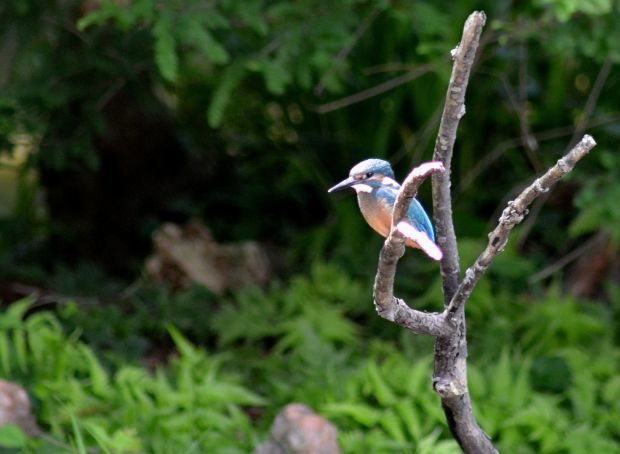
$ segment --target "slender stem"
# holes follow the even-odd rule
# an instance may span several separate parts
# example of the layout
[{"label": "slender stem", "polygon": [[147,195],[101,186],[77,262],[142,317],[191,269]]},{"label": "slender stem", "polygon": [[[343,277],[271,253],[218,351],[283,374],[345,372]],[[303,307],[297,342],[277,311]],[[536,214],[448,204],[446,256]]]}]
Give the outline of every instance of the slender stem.
[{"label": "slender stem", "polygon": [[[459,261],[452,217],[450,167],[458,123],[465,111],[464,99],[469,76],[486,17],[483,12],[473,12],[466,21],[460,46],[453,52],[454,64],[435,148],[435,161],[423,164],[413,169],[405,180],[397,195],[392,216],[392,229],[381,250],[373,294],[376,308],[379,315],[416,333],[436,336],[433,388],[441,396],[441,403],[451,432],[465,453],[498,453],[490,439],[478,424],[474,416],[467,381],[467,347],[464,305],[476,284],[495,256],[503,249],[514,226],[522,221],[530,204],[573,168],[575,164],[595,146],[594,139],[588,135],[543,175],[522,192],[504,211],[495,230],[489,234],[489,244],[472,267],[467,270],[464,280],[459,284]],[[405,251],[405,231],[407,212],[420,184],[433,173],[433,203],[437,243],[443,251],[441,265],[445,310],[441,313],[427,313],[410,308],[404,301],[395,297],[393,291],[397,263]]]},{"label": "slender stem", "polygon": [[411,81],[431,71],[433,65],[421,65],[409,72],[383,82],[373,87],[366,89],[354,94],[316,107],[315,111],[320,114],[324,114],[330,112],[361,102],[391,90]]},{"label": "slender stem", "polygon": [[[465,23],[460,44],[453,52],[454,63],[434,152],[433,159],[443,163],[446,171],[433,176],[433,208],[437,242],[444,253],[440,266],[443,283],[444,305],[448,305],[459,285],[459,259],[452,213],[451,184],[451,162],[459,121],[465,113],[465,94],[486,18],[485,12],[475,12],[470,15]],[[463,450],[468,453],[497,453],[487,434],[481,429],[474,417],[467,382],[467,352],[466,329],[464,313],[461,309],[454,318],[446,318],[455,329],[447,336],[438,336],[435,345],[435,358],[433,378],[433,388],[441,396],[443,409],[451,432]]]},{"label": "slender stem", "polygon": [[416,333],[438,336],[447,336],[451,329],[442,313],[429,313],[412,309],[402,300],[393,295],[394,280],[398,261],[405,253],[405,238],[397,226],[405,218],[409,205],[415,196],[420,185],[431,173],[443,171],[443,166],[439,163],[432,162],[423,164],[415,168],[405,180],[398,193],[392,216],[392,227],[391,232],[385,242],[380,254],[373,295],[377,312],[380,316]]},{"label": "slender stem", "polygon": [[589,135],[585,135],[578,144],[563,157],[542,176],[538,178],[529,186],[514,200],[508,203],[501,216],[498,225],[489,235],[488,245],[475,262],[466,272],[465,277],[451,301],[446,311],[448,318],[453,318],[463,306],[481,277],[497,254],[504,250],[508,237],[514,226],[521,222],[527,214],[527,208],[537,197],[547,192],[552,185],[573,169],[576,163],[586,155],[596,144],[593,138]]},{"label": "slender stem", "polygon": [[433,176],[433,206],[437,243],[444,253],[440,266],[443,279],[444,298],[447,304],[458,287],[459,273],[459,259],[455,232],[452,220],[452,205],[450,189],[451,185],[451,162],[459,121],[465,113],[465,95],[471,70],[473,65],[481,34],[486,18],[485,12],[474,12],[468,18],[464,26],[461,42],[453,52],[454,63],[433,156],[433,160],[443,162],[446,171]]}]

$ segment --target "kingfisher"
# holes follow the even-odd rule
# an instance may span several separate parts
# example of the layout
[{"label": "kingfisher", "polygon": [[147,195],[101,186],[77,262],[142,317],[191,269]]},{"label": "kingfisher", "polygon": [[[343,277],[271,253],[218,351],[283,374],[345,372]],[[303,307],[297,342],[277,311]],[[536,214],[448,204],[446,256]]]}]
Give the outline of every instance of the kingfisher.
[{"label": "kingfisher", "polygon": [[[350,170],[349,177],[327,190],[331,193],[348,188],[356,190],[359,207],[364,218],[371,228],[384,237],[389,235],[391,228],[393,207],[399,190],[401,186],[395,179],[394,173],[389,162],[381,159],[371,158],[358,163]],[[406,238],[406,246],[421,249],[426,255],[435,260],[441,260],[442,252],[436,244],[433,227],[428,215],[419,201],[414,198],[411,202],[407,214],[407,222],[399,224],[398,228]]]}]

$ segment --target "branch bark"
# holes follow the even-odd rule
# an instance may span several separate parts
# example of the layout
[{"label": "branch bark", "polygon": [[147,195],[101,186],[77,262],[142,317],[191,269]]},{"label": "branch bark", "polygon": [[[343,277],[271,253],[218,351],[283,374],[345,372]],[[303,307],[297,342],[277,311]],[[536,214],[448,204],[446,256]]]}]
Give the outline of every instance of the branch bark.
[{"label": "branch bark", "polygon": [[496,255],[502,252],[508,240],[508,236],[513,228],[522,221],[527,214],[527,208],[537,197],[547,192],[552,185],[573,169],[577,162],[585,156],[596,144],[593,138],[589,135],[585,135],[578,144],[563,157],[542,176],[538,178],[529,186],[514,200],[510,201],[500,217],[498,225],[489,235],[488,245],[471,267],[467,269],[465,276],[446,310],[447,319],[453,318],[461,309],[471,294],[473,289]]},{"label": "branch bark", "polygon": [[[502,251],[514,226],[523,220],[531,203],[571,170],[597,143],[588,134],[569,152],[521,193],[504,211],[495,230],[489,234],[489,244],[476,261],[467,271],[464,280],[459,284],[459,258],[452,216],[450,166],[459,121],[465,111],[465,91],[486,17],[483,12],[473,12],[466,21],[461,42],[453,53],[454,65],[436,143],[433,162],[422,164],[412,170],[399,190],[392,215],[392,227],[381,251],[373,293],[376,309],[379,315],[418,334],[432,335],[436,337],[433,388],[439,394],[448,425],[455,439],[466,453],[498,453],[490,439],[477,422],[473,414],[467,381],[467,348],[464,306],[476,284],[497,254]],[[429,313],[412,309],[402,300],[392,295],[397,262],[405,253],[405,229],[400,227],[406,222],[407,211],[421,183],[433,173],[433,206],[437,242],[444,253],[440,263],[444,296],[444,311],[440,313]]]},{"label": "branch bark", "polygon": [[391,233],[387,238],[380,253],[378,268],[375,280],[373,295],[376,310],[381,317],[393,322],[418,334],[426,334],[436,336],[445,336],[451,331],[450,327],[446,322],[445,316],[440,313],[428,313],[410,308],[402,299],[396,298],[393,294],[394,279],[398,261],[405,253],[405,237],[397,227],[400,222],[406,217],[407,210],[419,187],[426,177],[432,173],[443,171],[443,166],[439,163],[428,163],[420,166],[412,171],[403,184],[397,196],[393,212]]},{"label": "branch bark", "polygon": [[438,134],[435,145],[433,160],[442,162],[445,168],[445,172],[434,175],[432,180],[433,194],[433,209],[437,243],[444,252],[444,256],[440,264],[443,281],[444,298],[446,305],[458,287],[459,271],[459,259],[455,232],[452,220],[451,185],[451,160],[459,122],[465,113],[465,93],[478,46],[482,29],[486,21],[486,16],[484,12],[474,12],[468,18],[464,26],[461,42],[452,52],[454,63]]},{"label": "branch bark", "polygon": [[[440,267],[443,281],[444,305],[448,305],[458,288],[459,282],[459,258],[456,237],[452,218],[451,183],[450,173],[453,150],[459,121],[465,113],[465,95],[471,71],[486,18],[485,12],[475,12],[470,15],[465,23],[461,42],[453,53],[454,63],[434,152],[433,159],[443,163],[446,171],[433,177],[433,207],[437,241],[444,254]],[[466,360],[468,355],[464,312],[462,307],[449,320],[455,329],[447,336],[438,336],[435,345],[435,357],[433,377],[433,387],[441,397],[442,405],[450,430],[464,452],[487,453],[497,452],[486,433],[479,426],[474,417],[468,390]]]}]

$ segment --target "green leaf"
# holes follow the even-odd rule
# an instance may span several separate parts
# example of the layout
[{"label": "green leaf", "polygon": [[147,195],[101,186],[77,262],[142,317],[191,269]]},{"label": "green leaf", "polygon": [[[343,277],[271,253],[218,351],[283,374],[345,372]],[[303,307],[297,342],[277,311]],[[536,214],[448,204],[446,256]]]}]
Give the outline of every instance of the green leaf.
[{"label": "green leaf", "polygon": [[8,308],[0,317],[0,329],[7,329],[20,327],[22,325],[22,321],[26,312],[32,304],[34,300],[28,297],[15,302],[11,304]]},{"label": "green leaf", "polygon": [[102,8],[100,8],[82,17],[77,21],[76,26],[79,31],[84,31],[89,27],[95,25],[100,25],[104,23],[112,17],[109,10]]},{"label": "green leaf", "polygon": [[123,428],[114,432],[110,441],[110,447],[113,452],[144,452],[142,445],[134,428]]},{"label": "green leaf", "polygon": [[367,367],[367,376],[374,396],[381,405],[388,407],[394,404],[397,400],[395,395],[382,376],[375,362],[373,361],[369,361]]},{"label": "green leaf", "polygon": [[186,43],[195,47],[206,56],[206,58],[215,64],[225,64],[229,62],[230,58],[229,54],[223,46],[213,38],[212,34],[204,27],[202,25],[199,20],[196,19],[187,21],[185,32],[183,36]]},{"label": "green leaf", "polygon": [[9,376],[12,371],[12,352],[9,339],[8,333],[0,330],[0,365],[2,368],[2,376]]},{"label": "green leaf", "polygon": [[168,324],[167,329],[171,337],[181,356],[188,359],[192,362],[197,361],[201,356],[201,352],[184,337],[179,330],[172,326]]},{"label": "green leaf", "polygon": [[111,452],[108,447],[111,443],[111,437],[107,433],[105,429],[102,425],[91,422],[84,423],[85,428],[96,441],[99,446],[106,454],[110,454]]},{"label": "green leaf", "polygon": [[620,376],[614,376],[606,383],[602,391],[602,397],[604,401],[610,404],[615,405],[620,405],[620,402],[618,402],[618,398],[620,395]]},{"label": "green leaf", "polygon": [[590,16],[596,16],[609,13],[612,7],[612,3],[611,0],[589,0],[585,1],[577,0],[538,0],[538,3],[542,5],[548,5],[559,20],[563,22],[567,21],[575,14],[580,12]]},{"label": "green leaf", "polygon": [[275,95],[279,95],[283,94],[287,86],[291,81],[291,76],[286,67],[282,62],[276,60],[266,59],[261,62],[260,69],[264,78],[268,91]]},{"label": "green leaf", "polygon": [[400,418],[404,423],[406,428],[413,440],[419,440],[423,434],[419,415],[415,410],[415,405],[412,399],[406,399],[398,402],[394,407]]},{"label": "green leaf", "polygon": [[209,29],[230,29],[230,23],[228,19],[213,7],[209,9],[207,14],[201,17],[201,18]]},{"label": "green leaf", "polygon": [[242,62],[229,66],[222,75],[220,84],[215,89],[211,101],[207,110],[207,119],[210,127],[215,128],[220,126],[224,116],[225,111],[232,98],[232,93],[239,85],[246,74],[245,64]]},{"label": "green leaf", "polygon": [[26,372],[27,370],[28,355],[26,341],[26,333],[22,330],[18,329],[13,331],[13,335],[12,337],[14,348],[15,356],[16,360],[21,372]]},{"label": "green leaf", "polygon": [[397,416],[395,412],[391,410],[387,410],[382,416],[379,422],[382,427],[386,430],[392,439],[402,443],[406,441],[406,438],[401,419]]},{"label": "green leaf", "polygon": [[568,232],[571,237],[576,237],[593,231],[599,228],[601,224],[601,218],[600,209],[584,208],[581,212],[569,225]]},{"label": "green leaf", "polygon": [[492,394],[502,402],[507,402],[512,390],[514,374],[510,362],[510,356],[507,349],[503,349],[500,357],[496,364],[491,382],[491,388]]},{"label": "green leaf", "polygon": [[89,375],[94,393],[100,396],[106,396],[108,393],[109,378],[107,373],[91,349],[86,346],[87,345],[79,344],[79,349],[85,359],[88,366]]},{"label": "green leaf", "polygon": [[263,406],[268,403],[264,398],[242,386],[222,381],[213,381],[206,384],[197,390],[198,395],[203,398],[205,403],[215,403],[219,402],[226,403],[233,403],[242,405]]},{"label": "green leaf", "polygon": [[153,29],[155,60],[160,73],[164,79],[172,82],[176,80],[178,72],[178,57],[176,51],[176,42],[175,37],[172,32],[172,25],[170,19],[166,16],[162,16],[154,24]]},{"label": "green leaf", "polygon": [[264,13],[259,9],[263,6],[263,2],[246,2],[243,8],[239,8],[239,16],[240,20],[246,23],[256,32],[261,36],[265,36],[269,29]]},{"label": "green leaf", "polygon": [[11,424],[4,426],[0,427],[0,447],[17,449],[18,448],[24,448],[27,443],[27,439],[25,435],[19,427],[15,425]]},{"label": "green leaf", "polygon": [[117,20],[123,13],[123,9],[114,1],[106,1],[104,0],[99,3],[98,7],[82,17],[77,21],[76,26],[79,31],[83,31],[87,28],[94,25],[102,25],[111,20]]},{"label": "green leaf", "polygon": [[349,417],[366,427],[374,427],[381,417],[381,413],[375,409],[368,405],[360,403],[338,402],[340,403],[331,403],[323,406],[321,412],[327,416],[335,418],[344,416]]},{"label": "green leaf", "polygon": [[74,436],[74,440],[76,444],[77,452],[80,454],[87,454],[87,453],[82,433],[76,418],[72,413],[70,418]]}]

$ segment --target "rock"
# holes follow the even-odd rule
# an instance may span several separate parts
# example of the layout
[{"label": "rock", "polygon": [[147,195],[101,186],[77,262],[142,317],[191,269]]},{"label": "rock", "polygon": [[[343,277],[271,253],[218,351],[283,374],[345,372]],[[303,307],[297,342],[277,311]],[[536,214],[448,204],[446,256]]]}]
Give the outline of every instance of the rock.
[{"label": "rock", "polygon": [[286,406],[277,416],[271,428],[271,439],[255,448],[254,454],[341,454],[337,441],[337,431],[334,425],[324,418],[316,414],[309,408],[301,404],[294,403]]},{"label": "rock", "polygon": [[32,436],[36,436],[42,434],[31,411],[30,401],[27,393],[23,388],[13,383],[0,379],[0,426],[15,424],[26,434]]},{"label": "rock", "polygon": [[193,283],[202,284],[216,294],[220,294],[229,289],[234,289],[250,284],[263,284],[269,281],[270,275],[267,254],[258,243],[251,241],[234,244],[219,244],[213,238],[209,230],[200,222],[192,221],[184,228],[171,223],[164,224],[153,236],[154,254],[146,260],[146,269],[148,274],[157,280],[170,282],[175,288],[183,288]]}]

